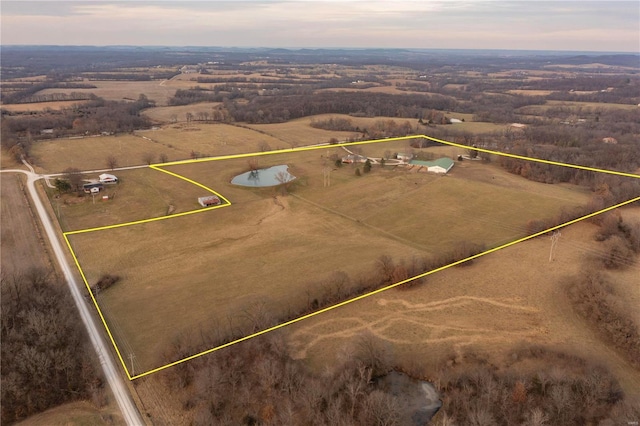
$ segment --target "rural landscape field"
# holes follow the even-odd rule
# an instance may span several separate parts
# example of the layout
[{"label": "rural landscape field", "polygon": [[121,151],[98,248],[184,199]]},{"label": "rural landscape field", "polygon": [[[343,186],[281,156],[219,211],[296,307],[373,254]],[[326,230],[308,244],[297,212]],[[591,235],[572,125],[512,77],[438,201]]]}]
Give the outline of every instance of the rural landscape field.
[{"label": "rural landscape field", "polygon": [[[481,56],[448,57],[446,53],[390,52],[393,62],[355,51],[348,61],[329,50],[302,57],[295,50],[234,52],[193,49],[179,57],[153,48],[143,49],[145,62],[79,71],[54,56],[60,51],[36,50],[60,69],[60,78],[25,66],[24,52],[15,47],[3,53],[2,108],[2,225],[3,313],[3,335],[22,345],[17,330],[23,283],[38,287],[49,281],[62,290],[61,274],[45,236],[28,201],[27,180],[33,179],[61,241],[69,241],[65,256],[83,285],[83,299],[100,325],[135,403],[147,424],[302,424],[315,415],[319,424],[616,424],[637,419],[640,405],[639,265],[640,241],[640,135],[637,55],[496,58],[489,66]],[[80,369],[91,386],[81,386],[82,376],[64,383],[81,397],[57,399],[47,406],[20,404],[20,387],[33,386],[45,393],[45,380],[32,383],[10,374],[3,346],[3,421],[32,424],[64,423],[65,413],[89,424],[122,423],[91,354],[82,358]],[[287,171],[269,176],[269,169],[287,166]],[[426,410],[425,397],[438,407]]]}]

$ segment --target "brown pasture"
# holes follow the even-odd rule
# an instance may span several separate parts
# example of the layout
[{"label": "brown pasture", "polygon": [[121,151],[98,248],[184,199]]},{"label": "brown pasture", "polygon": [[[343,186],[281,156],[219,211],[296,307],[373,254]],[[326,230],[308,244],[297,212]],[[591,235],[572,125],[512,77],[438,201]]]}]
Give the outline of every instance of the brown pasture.
[{"label": "brown pasture", "polygon": [[[362,334],[371,334],[385,343],[401,364],[414,365],[417,356],[424,375],[447,359],[460,360],[464,355],[488,354],[491,361],[500,364],[504,353],[520,343],[548,345],[604,364],[615,374],[628,398],[634,403],[640,402],[640,374],[606,344],[574,313],[565,295],[564,284],[566,277],[579,273],[585,257],[599,248],[593,238],[597,228],[587,223],[580,223],[564,229],[553,260],[549,262],[550,240],[546,237],[541,237],[486,255],[470,266],[451,268],[428,277],[425,283],[408,290],[394,289],[291,326],[289,330],[292,347],[299,358],[305,358],[314,365],[321,366],[335,361],[341,349]],[[629,300],[628,308],[632,311],[638,296],[637,286],[638,264],[627,272],[613,273],[620,286],[635,294],[636,299]]]},{"label": "brown pasture", "polygon": [[322,169],[332,165],[327,156],[344,152],[340,147],[327,150],[263,156],[258,159],[260,168],[276,164],[289,164],[291,172],[298,177],[289,196],[281,196],[273,189],[248,189],[229,185],[232,176],[248,169],[247,159],[229,160],[174,166],[170,170],[207,185],[231,200],[232,206],[180,218],[70,236],[74,249],[90,283],[95,282],[103,273],[115,273],[124,278],[115,286],[99,295],[99,302],[121,350],[135,353],[140,371],[159,366],[158,352],[177,334],[196,329],[202,324],[221,329],[241,323],[249,312],[262,303],[270,313],[297,309],[322,292],[323,284],[335,270],[343,271],[353,277],[370,270],[380,255],[387,254],[396,259],[429,256],[452,247],[462,240],[496,245],[523,235],[526,220],[555,214],[562,208],[584,203],[587,197],[571,188],[554,187],[550,193],[544,192],[549,186],[526,181],[510,183],[495,178],[496,169],[476,164],[445,177],[399,170],[377,170],[357,178],[351,165],[332,171],[330,188],[323,187]]},{"label": "brown pasture", "polygon": [[272,149],[279,149],[290,148],[291,145],[269,134],[256,131],[247,127],[218,123],[213,124],[209,123],[192,122],[190,123],[178,123],[164,126],[158,131],[136,133],[145,136],[162,146],[179,152],[182,158],[189,158],[192,151],[198,152],[202,156],[216,156],[260,151],[261,144],[266,144]]},{"label": "brown pasture", "polygon": [[102,408],[96,408],[95,405],[87,401],[80,401],[61,405],[30,417],[18,423],[17,426],[58,426],[81,425],[96,425],[101,426],[114,425],[124,425],[125,423],[117,407],[114,403]]},{"label": "brown pasture", "polygon": [[[117,159],[118,167],[141,165],[145,164],[145,156],[149,153],[153,154],[153,162],[160,162],[160,154],[166,155],[169,161],[185,160],[191,158],[193,153],[198,153],[198,157],[226,155],[260,151],[264,143],[270,149],[286,149],[294,146],[295,138],[286,138],[286,128],[278,130],[277,124],[273,136],[269,130],[263,130],[218,123],[214,124],[208,123],[192,122],[166,125],[159,129],[147,131],[138,131],[131,135],[122,135],[60,139],[40,141],[34,144],[31,155],[35,166],[41,171],[51,173],[59,173],[72,166],[81,170],[107,169],[107,157],[113,156]],[[302,145],[309,141],[326,142],[334,133],[319,130],[316,134],[325,134],[327,138],[317,139],[307,138],[302,140]],[[303,129],[311,127],[299,127],[297,135],[304,137]],[[290,130],[295,131],[296,124]]]},{"label": "brown pasture", "polygon": [[31,268],[38,268],[51,271],[52,267],[48,254],[46,246],[40,235],[38,224],[32,212],[26,191],[26,183],[22,174],[3,174],[0,183],[1,187],[0,198],[0,239],[2,246],[0,253],[0,260],[2,275],[9,277],[26,272]]},{"label": "brown pasture", "polygon": [[32,161],[39,171],[50,173],[59,173],[70,167],[82,170],[107,169],[107,158],[112,155],[117,159],[118,167],[132,166],[145,164],[143,157],[148,153],[154,153],[156,163],[160,154],[166,154],[170,160],[184,159],[189,158],[189,152],[185,149],[178,149],[157,143],[142,137],[143,136],[151,136],[157,132],[142,132],[138,135],[123,134],[123,135],[59,139],[39,141],[33,145],[31,152]]},{"label": "brown pasture", "polygon": [[187,105],[175,106],[167,106],[155,107],[144,110],[143,114],[155,121],[163,123],[171,123],[175,121],[179,122],[183,122],[187,121],[186,116],[187,113],[191,113],[195,116],[201,112],[210,112],[217,107],[221,103],[208,102],[203,103],[199,103]]},{"label": "brown pasture", "polygon": [[168,101],[175,93],[176,87],[166,84],[165,81],[89,81],[88,83],[96,86],[96,88],[90,88],[58,89],[60,88],[44,89],[36,94],[41,95],[56,93],[69,93],[74,92],[90,94],[92,93],[105,99],[118,101],[125,100],[136,100],[140,94],[144,94],[159,105],[166,105]]},{"label": "brown pasture", "polygon": [[47,110],[59,110],[71,107],[80,104],[84,103],[84,101],[53,101],[51,102],[39,102],[35,103],[15,104],[5,104],[0,107],[5,110],[12,112],[41,112]]}]

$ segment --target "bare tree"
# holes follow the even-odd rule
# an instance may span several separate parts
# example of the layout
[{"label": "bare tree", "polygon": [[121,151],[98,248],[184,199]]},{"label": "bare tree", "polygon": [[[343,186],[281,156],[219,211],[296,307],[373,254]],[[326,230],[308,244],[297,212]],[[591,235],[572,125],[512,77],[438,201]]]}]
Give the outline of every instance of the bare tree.
[{"label": "bare tree", "polygon": [[149,165],[153,163],[155,158],[155,154],[151,152],[148,152],[143,154],[142,159],[145,164]]},{"label": "bare tree", "polygon": [[265,141],[261,141],[258,145],[258,149],[262,152],[272,151],[271,150],[271,148],[269,144]]},{"label": "bare tree", "polygon": [[283,193],[283,194],[287,194],[289,187],[290,184],[292,180],[291,176],[288,172],[284,171],[280,171],[275,175],[275,179],[279,182],[279,185]]},{"label": "bare tree", "polygon": [[107,155],[106,161],[107,167],[111,169],[112,170],[118,167],[118,162],[117,158],[113,155],[109,155],[108,157]]},{"label": "bare tree", "polygon": [[166,153],[161,153],[159,156],[159,160],[161,163],[165,163],[168,162],[168,157]]},{"label": "bare tree", "polygon": [[84,177],[80,170],[76,168],[71,167],[64,170],[63,175],[64,179],[68,181],[72,188],[72,190],[78,190],[81,188]]}]

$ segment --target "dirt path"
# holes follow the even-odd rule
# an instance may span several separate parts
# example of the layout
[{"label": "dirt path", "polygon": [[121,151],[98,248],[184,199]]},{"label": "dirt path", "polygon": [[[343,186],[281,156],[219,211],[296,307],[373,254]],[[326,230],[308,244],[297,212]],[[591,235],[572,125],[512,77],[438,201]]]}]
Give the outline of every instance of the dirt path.
[{"label": "dirt path", "polygon": [[418,359],[426,365],[434,365],[444,357],[479,351],[499,361],[510,349],[519,344],[540,344],[578,355],[605,365],[618,379],[629,400],[640,403],[640,372],[631,365],[580,318],[575,315],[565,293],[566,279],[579,273],[585,257],[602,250],[592,238],[595,227],[585,222],[564,229],[552,263],[548,261],[550,243],[548,238],[537,238],[485,256],[471,266],[451,268],[428,277],[424,284],[407,290],[391,290],[317,317],[293,327],[290,339],[292,350],[296,357],[308,359],[312,364],[321,365],[336,357],[342,347],[363,333],[369,333],[390,345],[398,356],[405,360]]}]

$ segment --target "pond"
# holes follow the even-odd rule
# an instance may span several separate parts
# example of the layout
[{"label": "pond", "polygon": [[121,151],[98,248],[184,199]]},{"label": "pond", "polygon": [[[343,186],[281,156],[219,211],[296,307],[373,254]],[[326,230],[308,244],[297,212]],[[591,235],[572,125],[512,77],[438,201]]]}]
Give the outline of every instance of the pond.
[{"label": "pond", "polygon": [[441,407],[442,405],[439,394],[433,385],[429,382],[417,380],[397,371],[393,371],[377,380],[377,384],[380,389],[402,399],[406,405],[405,415],[409,418],[404,419],[403,424],[423,425],[428,423]]},{"label": "pond", "polygon": [[270,187],[293,181],[293,180],[297,178],[289,173],[287,165],[280,165],[262,169],[254,170],[235,176],[230,182],[235,185],[251,187]]}]

